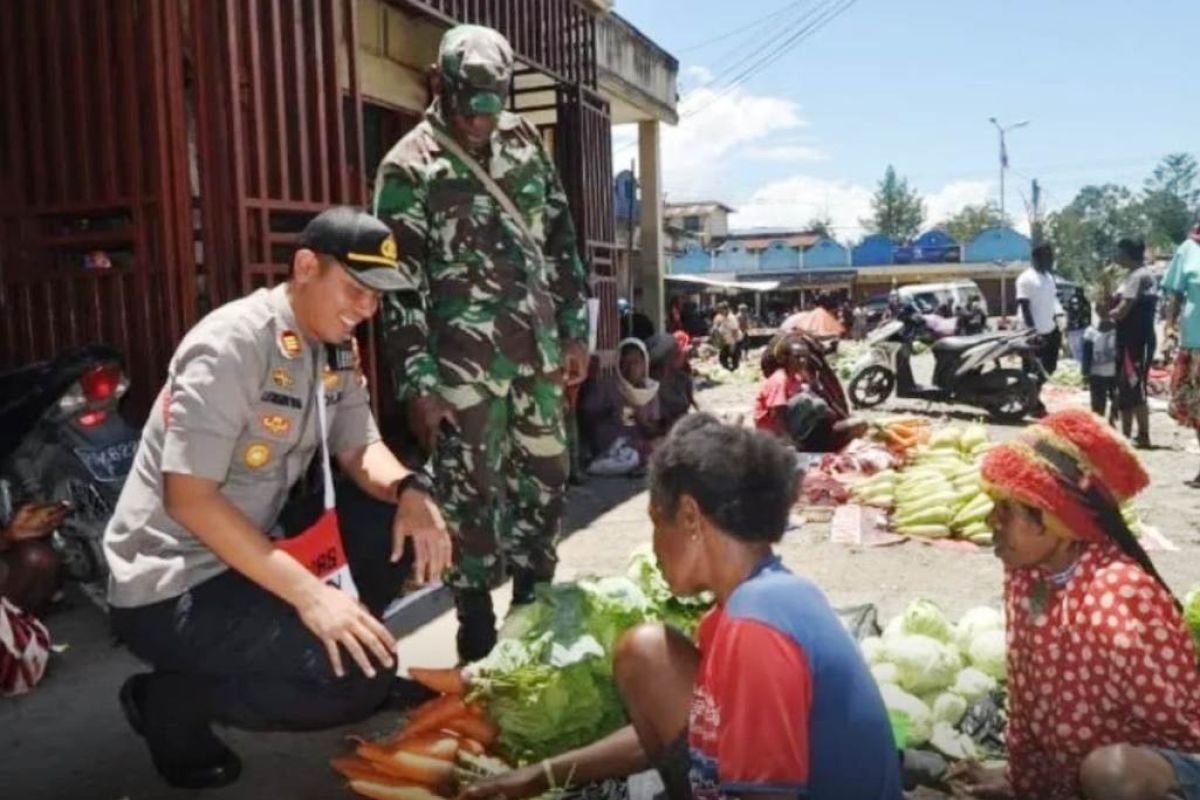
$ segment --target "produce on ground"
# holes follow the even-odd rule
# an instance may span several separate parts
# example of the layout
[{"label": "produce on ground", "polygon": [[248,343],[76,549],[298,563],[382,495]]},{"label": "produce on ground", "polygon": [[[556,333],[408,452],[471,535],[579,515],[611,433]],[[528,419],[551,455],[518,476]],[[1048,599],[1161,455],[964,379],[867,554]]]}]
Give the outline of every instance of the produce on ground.
[{"label": "produce on ground", "polygon": [[1086,378],[1082,373],[1079,363],[1070,359],[1064,359],[1059,361],[1056,371],[1048,380],[1051,384],[1081,389],[1087,386]]},{"label": "produce on ground", "polygon": [[1190,590],[1183,600],[1185,619],[1191,630],[1198,652],[1200,656],[1200,585]]},{"label": "produce on ground", "polygon": [[971,704],[1000,689],[1004,680],[1004,619],[995,609],[981,607],[970,610],[954,625],[934,603],[920,598],[887,624],[881,637],[866,638],[859,643],[890,714],[903,720],[899,728],[907,732],[906,747],[931,747],[951,759],[979,759],[984,755],[972,738],[957,728]]}]

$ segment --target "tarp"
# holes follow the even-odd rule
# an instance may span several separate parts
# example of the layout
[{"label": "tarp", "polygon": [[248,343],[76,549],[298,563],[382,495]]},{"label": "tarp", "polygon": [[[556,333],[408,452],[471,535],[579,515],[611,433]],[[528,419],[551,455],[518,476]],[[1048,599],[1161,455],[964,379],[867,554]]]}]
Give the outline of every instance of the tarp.
[{"label": "tarp", "polygon": [[780,327],[781,331],[787,332],[796,331],[819,337],[827,337],[842,336],[845,332],[845,328],[835,316],[821,306],[810,310],[797,313],[786,318]]},{"label": "tarp", "polygon": [[664,281],[677,284],[687,284],[703,286],[737,293],[744,292],[753,292],[757,293],[774,291],[780,286],[780,281],[745,281],[725,280],[695,275],[665,275]]}]

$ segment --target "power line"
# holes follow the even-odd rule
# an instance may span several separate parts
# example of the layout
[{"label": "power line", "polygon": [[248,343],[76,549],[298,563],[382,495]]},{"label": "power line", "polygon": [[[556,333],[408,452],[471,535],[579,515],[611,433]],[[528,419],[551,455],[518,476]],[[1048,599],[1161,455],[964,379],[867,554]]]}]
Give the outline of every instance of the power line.
[{"label": "power line", "polygon": [[676,54],[688,53],[728,39],[764,24],[785,14],[792,9],[802,4],[806,0],[797,0],[784,6],[748,24],[726,33],[677,50]]}]

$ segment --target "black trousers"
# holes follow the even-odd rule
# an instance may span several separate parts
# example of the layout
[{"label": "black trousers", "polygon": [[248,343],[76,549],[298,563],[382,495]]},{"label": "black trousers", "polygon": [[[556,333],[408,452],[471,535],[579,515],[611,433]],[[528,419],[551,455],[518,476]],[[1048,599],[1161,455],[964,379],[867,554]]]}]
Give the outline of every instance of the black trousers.
[{"label": "black trousers", "polygon": [[[315,730],[358,721],[372,714],[386,699],[394,673],[384,668],[369,679],[346,652],[341,653],[346,676],[335,677],[325,647],[305,626],[293,608],[232,569],[197,586],[180,597],[138,608],[112,608],[111,617],[115,632],[134,654],[155,668],[145,695],[148,719],[159,709],[169,709],[178,726],[205,729],[214,722],[248,730]],[[400,591],[412,565],[411,546],[397,564],[389,563],[395,507],[365,495],[347,480],[337,486],[339,520],[348,561],[363,603],[377,616]],[[289,504],[280,518],[285,531],[295,534],[316,520],[322,510],[320,496]],[[174,746],[185,745],[188,731],[182,731]]]}]

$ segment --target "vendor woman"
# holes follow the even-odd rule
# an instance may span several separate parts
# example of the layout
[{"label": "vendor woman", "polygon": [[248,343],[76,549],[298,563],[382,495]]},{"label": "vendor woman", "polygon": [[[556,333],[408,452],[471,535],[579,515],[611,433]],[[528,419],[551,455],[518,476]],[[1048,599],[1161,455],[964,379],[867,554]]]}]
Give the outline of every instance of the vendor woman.
[{"label": "vendor woman", "polygon": [[772,436],[722,424],[707,414],[694,414],[681,419],[650,461],[649,484],[654,548],[670,590],[680,596],[711,590],[718,604],[700,625],[697,646],[673,628],[652,624],[632,629],[618,644],[613,670],[632,724],[594,744],[472,786],[463,795],[468,798],[529,797],[569,783],[577,785],[657,767],[670,798],[713,798],[735,796],[824,798],[842,800],[898,800],[901,796],[898,758],[884,704],[859,651],[817,586],[789,572],[771,550],[785,530],[797,480],[794,453]]},{"label": "vendor woman", "polygon": [[1015,439],[990,451],[982,463],[983,482],[996,504],[991,519],[998,555],[1006,569],[1005,596],[1008,625],[1008,772],[972,768],[962,777],[976,797],[1200,800],[1200,679],[1195,648],[1177,602],[1123,519],[1119,506],[1147,486],[1148,477],[1129,447],[1112,434],[1100,418],[1082,409],[1053,413]]}]

